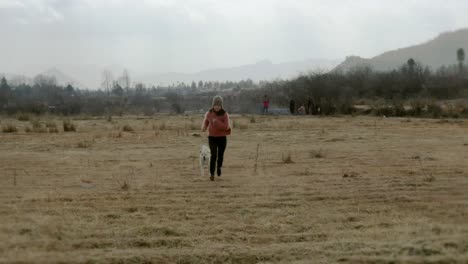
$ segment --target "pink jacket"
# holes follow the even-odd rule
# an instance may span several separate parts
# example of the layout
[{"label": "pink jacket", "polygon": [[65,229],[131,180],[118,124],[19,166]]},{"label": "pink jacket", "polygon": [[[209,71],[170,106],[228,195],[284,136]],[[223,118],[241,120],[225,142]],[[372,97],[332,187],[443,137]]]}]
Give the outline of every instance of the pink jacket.
[{"label": "pink jacket", "polygon": [[231,129],[230,125],[229,116],[227,112],[226,112],[222,115],[218,116],[215,112],[210,110],[210,111],[206,112],[203,123],[202,124],[202,130],[208,129],[208,135],[213,137],[217,137],[226,136],[231,134]]}]

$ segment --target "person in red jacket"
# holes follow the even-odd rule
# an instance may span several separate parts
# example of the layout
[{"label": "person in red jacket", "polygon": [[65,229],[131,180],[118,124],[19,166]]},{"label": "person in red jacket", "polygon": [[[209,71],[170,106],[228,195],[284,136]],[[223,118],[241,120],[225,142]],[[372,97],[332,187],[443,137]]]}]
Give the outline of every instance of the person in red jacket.
[{"label": "person in red jacket", "polygon": [[269,105],[270,101],[268,97],[266,96],[268,95],[264,95],[263,102],[263,112],[262,110],[263,115],[268,114]]},{"label": "person in red jacket", "polygon": [[227,112],[223,108],[223,100],[221,96],[218,95],[213,98],[212,103],[212,107],[205,115],[201,128],[204,133],[208,129],[208,137],[209,145],[211,153],[210,168],[210,180],[213,181],[214,179],[215,166],[217,165],[216,170],[218,176],[221,176],[221,169],[223,164],[224,154],[227,144],[227,136],[231,134],[231,130],[229,116]]}]

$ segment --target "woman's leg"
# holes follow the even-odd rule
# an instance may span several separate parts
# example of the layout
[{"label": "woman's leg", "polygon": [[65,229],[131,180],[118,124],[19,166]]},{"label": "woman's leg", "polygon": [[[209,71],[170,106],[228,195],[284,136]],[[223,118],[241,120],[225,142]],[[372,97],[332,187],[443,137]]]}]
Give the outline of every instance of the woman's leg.
[{"label": "woman's leg", "polygon": [[218,146],[215,137],[208,137],[209,141],[209,145],[211,153],[210,164],[210,176],[214,176],[215,169],[217,157],[218,150]]},{"label": "woman's leg", "polygon": [[227,137],[223,136],[225,137],[219,137],[218,140],[218,150],[217,169],[217,175],[220,176],[221,174],[221,168],[223,164],[224,157],[224,153],[227,145]]}]

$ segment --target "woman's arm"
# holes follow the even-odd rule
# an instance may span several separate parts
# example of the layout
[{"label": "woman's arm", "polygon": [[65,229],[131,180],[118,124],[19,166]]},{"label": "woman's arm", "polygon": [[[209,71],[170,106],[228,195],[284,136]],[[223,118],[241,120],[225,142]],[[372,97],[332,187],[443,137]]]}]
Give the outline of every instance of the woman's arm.
[{"label": "woman's arm", "polygon": [[223,124],[223,129],[226,131],[230,130],[230,121],[228,113],[226,111]]},{"label": "woman's arm", "polygon": [[204,117],[204,119],[202,123],[201,129],[204,133],[206,131],[207,127],[209,124],[208,116],[208,112],[207,112]]}]

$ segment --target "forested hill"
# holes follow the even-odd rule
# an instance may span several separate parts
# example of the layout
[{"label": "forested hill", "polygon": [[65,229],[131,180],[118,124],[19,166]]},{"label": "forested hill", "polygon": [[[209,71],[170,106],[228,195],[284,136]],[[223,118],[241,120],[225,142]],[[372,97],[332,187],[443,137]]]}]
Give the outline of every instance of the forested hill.
[{"label": "forested hill", "polygon": [[363,65],[370,65],[374,70],[381,71],[388,71],[399,67],[411,58],[425,66],[429,66],[431,69],[435,70],[444,65],[447,66],[457,64],[457,51],[459,48],[463,48],[465,52],[468,51],[468,28],[450,32],[443,33],[431,40],[421,44],[389,51],[372,58],[363,58],[356,56],[348,56],[345,61],[338,65],[334,70],[339,70],[346,71],[356,66]]}]

